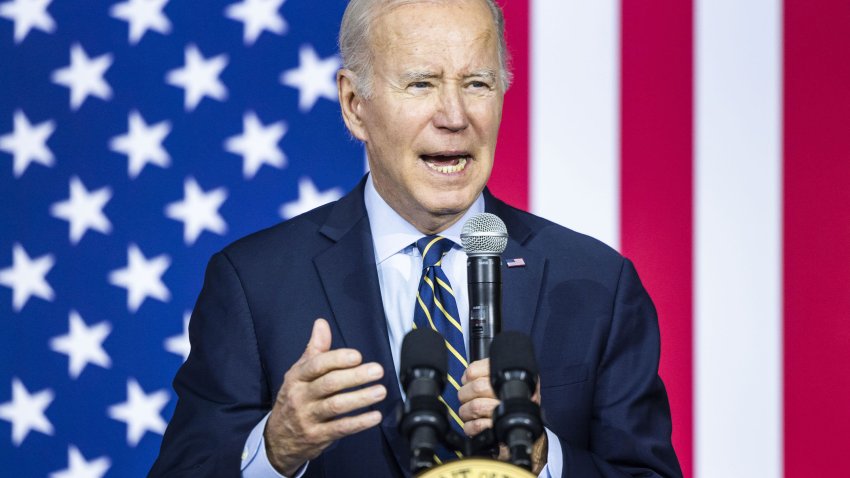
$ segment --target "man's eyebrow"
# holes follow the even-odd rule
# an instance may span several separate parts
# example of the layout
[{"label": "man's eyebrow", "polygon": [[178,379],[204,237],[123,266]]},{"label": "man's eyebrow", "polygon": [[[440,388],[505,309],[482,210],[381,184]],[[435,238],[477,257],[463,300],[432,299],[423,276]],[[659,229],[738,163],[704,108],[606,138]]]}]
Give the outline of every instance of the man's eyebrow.
[{"label": "man's eyebrow", "polygon": [[[413,70],[402,73],[401,78],[402,82],[414,82],[440,78],[441,75],[432,71],[424,70]],[[495,70],[489,69],[483,69],[468,73],[463,76],[464,79],[475,78],[482,78],[491,81],[495,81],[497,78],[497,74]]]},{"label": "man's eyebrow", "polygon": [[433,72],[425,70],[413,70],[405,72],[401,75],[401,80],[404,82],[413,82],[420,81],[437,78],[440,76]]},{"label": "man's eyebrow", "polygon": [[496,81],[497,75],[495,71],[491,69],[483,69],[485,70],[480,70],[472,72],[464,76],[465,79],[478,77],[480,78],[484,78],[490,81]]}]

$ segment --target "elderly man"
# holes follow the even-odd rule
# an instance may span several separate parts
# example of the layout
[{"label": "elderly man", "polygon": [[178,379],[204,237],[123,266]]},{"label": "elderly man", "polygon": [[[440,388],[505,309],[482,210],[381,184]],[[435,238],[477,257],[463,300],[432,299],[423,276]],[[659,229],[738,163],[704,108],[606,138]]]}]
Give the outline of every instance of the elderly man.
[{"label": "elderly man", "polygon": [[[655,311],[630,262],[599,242],[503,204],[484,189],[492,169],[504,95],[509,82],[501,9],[491,0],[351,0],[343,19],[339,40],[344,64],[337,77],[342,116],[351,134],[365,145],[371,172],[354,191],[341,200],[234,243],[212,258],[191,324],[192,353],[173,382],[180,399],[150,476],[273,476],[402,476],[408,473],[409,454],[397,430],[393,411],[402,398],[397,378],[401,339],[425,313],[429,320],[451,322],[457,329],[446,340],[462,376],[448,379],[446,404],[455,424],[471,436],[492,425],[491,415],[498,402],[489,386],[487,361],[467,363],[462,336],[468,336],[465,257],[458,245],[461,226],[469,216],[486,210],[503,218],[510,235],[506,257],[523,257],[524,266],[504,270],[504,328],[529,333],[537,348],[542,386],[535,396],[545,412],[546,432],[535,446],[534,472],[546,477],[681,476],[670,441],[670,419],[665,390],[657,374],[659,342]],[[424,282],[453,297],[431,315],[417,291]],[[427,262],[438,247],[437,261]]]}]

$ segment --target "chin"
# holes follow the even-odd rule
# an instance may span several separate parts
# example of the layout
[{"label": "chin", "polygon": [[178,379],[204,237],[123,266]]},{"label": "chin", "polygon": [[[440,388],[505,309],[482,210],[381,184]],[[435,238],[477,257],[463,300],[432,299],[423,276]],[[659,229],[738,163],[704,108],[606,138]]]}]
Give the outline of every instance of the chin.
[{"label": "chin", "polygon": [[477,196],[468,197],[465,194],[464,197],[453,200],[445,201],[440,201],[439,203],[429,204],[428,209],[433,215],[442,216],[458,215],[464,213],[472,204]]}]

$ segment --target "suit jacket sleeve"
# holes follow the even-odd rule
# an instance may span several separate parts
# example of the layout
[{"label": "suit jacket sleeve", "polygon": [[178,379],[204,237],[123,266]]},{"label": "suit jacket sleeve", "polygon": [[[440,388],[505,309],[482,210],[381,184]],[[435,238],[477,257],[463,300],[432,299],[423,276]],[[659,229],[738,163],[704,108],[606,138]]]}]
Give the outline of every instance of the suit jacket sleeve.
[{"label": "suit jacket sleeve", "polygon": [[681,477],[682,473],[670,441],[671,425],[669,406],[664,386],[657,372],[660,353],[660,342],[656,311],[631,262],[625,258],[618,282],[610,327],[601,358],[597,368],[588,449],[574,447],[565,440],[561,440],[563,456],[563,477]]},{"label": "suit jacket sleeve", "polygon": [[176,410],[164,436],[159,456],[148,477],[196,477],[239,476],[242,449],[251,430],[271,408],[269,386],[260,361],[257,341],[247,300],[236,269],[223,252],[212,257],[207,269],[203,286],[190,321],[189,332],[192,348],[189,358],[177,373],[173,385],[178,397]]}]

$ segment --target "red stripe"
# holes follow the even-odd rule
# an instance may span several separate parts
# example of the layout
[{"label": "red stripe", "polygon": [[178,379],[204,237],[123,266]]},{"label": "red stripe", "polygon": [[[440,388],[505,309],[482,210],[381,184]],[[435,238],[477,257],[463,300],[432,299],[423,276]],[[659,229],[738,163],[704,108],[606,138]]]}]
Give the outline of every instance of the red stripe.
[{"label": "red stripe", "polygon": [[814,6],[810,0],[786,0],[784,7],[785,42],[784,47],[784,189],[784,301],[785,477],[841,476],[849,446],[850,414],[850,32],[850,4],[845,0],[820,0]]},{"label": "red stripe", "polygon": [[528,1],[510,0],[501,0],[506,19],[506,36],[512,60],[514,80],[510,89],[505,98],[500,134],[493,172],[487,186],[499,197],[514,206],[527,210],[529,203],[529,106],[530,40],[529,36],[530,6]]},{"label": "red stripe", "polygon": [[641,277],[657,308],[662,334],[661,374],[667,387],[674,421],[673,442],[686,477],[693,475],[692,292],[692,225],[693,67],[693,6],[691,0],[621,0],[622,31],[621,150],[621,251],[635,262]]}]

